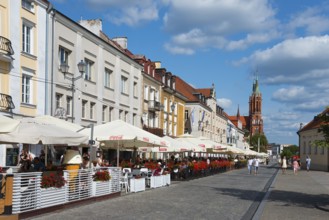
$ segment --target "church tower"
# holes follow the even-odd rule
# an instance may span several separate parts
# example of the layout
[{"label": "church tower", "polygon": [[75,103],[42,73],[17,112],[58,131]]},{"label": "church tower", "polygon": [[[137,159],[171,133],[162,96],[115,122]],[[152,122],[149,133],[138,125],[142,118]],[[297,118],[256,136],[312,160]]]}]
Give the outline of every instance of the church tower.
[{"label": "church tower", "polygon": [[257,76],[253,83],[253,87],[251,96],[249,98],[249,125],[250,125],[249,129],[251,138],[253,135],[258,133],[263,134],[263,128],[262,109],[262,95],[259,89],[258,78]]}]

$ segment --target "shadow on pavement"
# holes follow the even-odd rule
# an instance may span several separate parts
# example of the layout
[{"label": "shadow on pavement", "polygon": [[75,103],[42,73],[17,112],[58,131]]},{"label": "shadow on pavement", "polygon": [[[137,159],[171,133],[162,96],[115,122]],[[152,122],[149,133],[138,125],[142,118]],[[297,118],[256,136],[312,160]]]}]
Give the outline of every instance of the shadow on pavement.
[{"label": "shadow on pavement", "polygon": [[[272,190],[269,197],[267,199],[268,202],[276,202],[278,206],[296,206],[306,208],[314,209],[315,208],[329,213],[329,194],[324,194],[314,195],[305,193],[293,192],[278,190]],[[228,188],[215,188],[222,194],[228,196],[233,196],[245,200],[259,201],[262,199],[265,192],[262,192],[251,190],[232,189]]]}]

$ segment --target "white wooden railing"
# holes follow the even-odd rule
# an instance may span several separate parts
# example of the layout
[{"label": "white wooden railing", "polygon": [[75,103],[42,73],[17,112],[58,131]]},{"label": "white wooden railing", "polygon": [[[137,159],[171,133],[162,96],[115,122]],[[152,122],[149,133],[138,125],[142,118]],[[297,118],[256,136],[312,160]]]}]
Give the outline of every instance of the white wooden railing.
[{"label": "white wooden railing", "polygon": [[60,188],[41,188],[42,172],[14,173],[13,192],[12,213],[16,214],[28,211],[44,208],[67,203],[92,197],[106,195],[121,192],[120,185],[121,167],[102,167],[97,169],[108,170],[111,177],[110,181],[102,182],[95,182],[92,177],[96,169],[90,170],[64,170],[64,179],[66,180],[66,184]]}]

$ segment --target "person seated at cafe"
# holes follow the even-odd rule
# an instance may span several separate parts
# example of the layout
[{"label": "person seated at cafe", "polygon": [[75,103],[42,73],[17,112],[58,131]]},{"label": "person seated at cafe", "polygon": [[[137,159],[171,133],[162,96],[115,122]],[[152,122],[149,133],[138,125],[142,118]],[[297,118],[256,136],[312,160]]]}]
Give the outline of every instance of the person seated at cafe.
[{"label": "person seated at cafe", "polygon": [[21,153],[19,157],[19,159],[20,171],[23,172],[29,171],[31,166],[32,160],[32,158],[28,151],[29,150],[22,149]]},{"label": "person seated at cafe", "polygon": [[89,169],[90,164],[89,159],[89,157],[88,156],[84,156],[83,159],[81,166],[82,169]]},{"label": "person seated at cafe", "polygon": [[39,157],[35,157],[33,161],[33,170],[38,172],[46,170],[45,169],[45,165],[41,162]]},{"label": "person seated at cafe", "polygon": [[161,170],[162,172],[161,164],[162,166],[161,162],[158,162],[158,166],[155,170],[153,175],[156,176],[162,175],[161,174]]},{"label": "person seated at cafe", "polygon": [[55,169],[56,168],[53,164],[52,160],[48,160],[50,161],[47,161],[46,170],[51,171]]},{"label": "person seated at cafe", "polygon": [[41,162],[45,164],[45,154],[44,150],[41,150],[40,153],[39,158]]},{"label": "person seated at cafe", "polygon": [[94,160],[92,163],[93,167],[92,165],[93,168],[100,167],[99,162],[98,164],[98,160]]},{"label": "person seated at cafe", "polygon": [[105,167],[109,167],[110,165],[108,160],[104,160],[103,163],[103,164]]}]

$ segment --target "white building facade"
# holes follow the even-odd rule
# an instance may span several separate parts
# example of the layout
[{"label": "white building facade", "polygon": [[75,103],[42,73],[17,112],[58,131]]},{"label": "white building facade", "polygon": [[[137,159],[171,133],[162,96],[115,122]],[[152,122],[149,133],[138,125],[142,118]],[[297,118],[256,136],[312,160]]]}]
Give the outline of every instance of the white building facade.
[{"label": "white building facade", "polygon": [[[119,119],[140,127],[141,125],[140,121],[142,114],[141,106],[142,76],[142,66],[133,60],[125,51],[124,47],[128,43],[123,39],[124,44],[118,45],[108,38],[102,31],[102,24],[101,20],[96,20],[80,21],[80,25],[57,11],[52,11],[50,20],[52,41],[50,43],[49,55],[51,58],[49,64],[51,79],[51,86],[49,94],[49,113],[53,115],[57,114],[59,109],[66,111],[67,119],[83,126],[87,126],[92,123],[99,124],[114,120]],[[85,71],[81,74],[77,66],[81,61],[85,63],[86,67]],[[64,77],[64,72],[60,69],[61,64],[65,64],[70,67]]]}]

